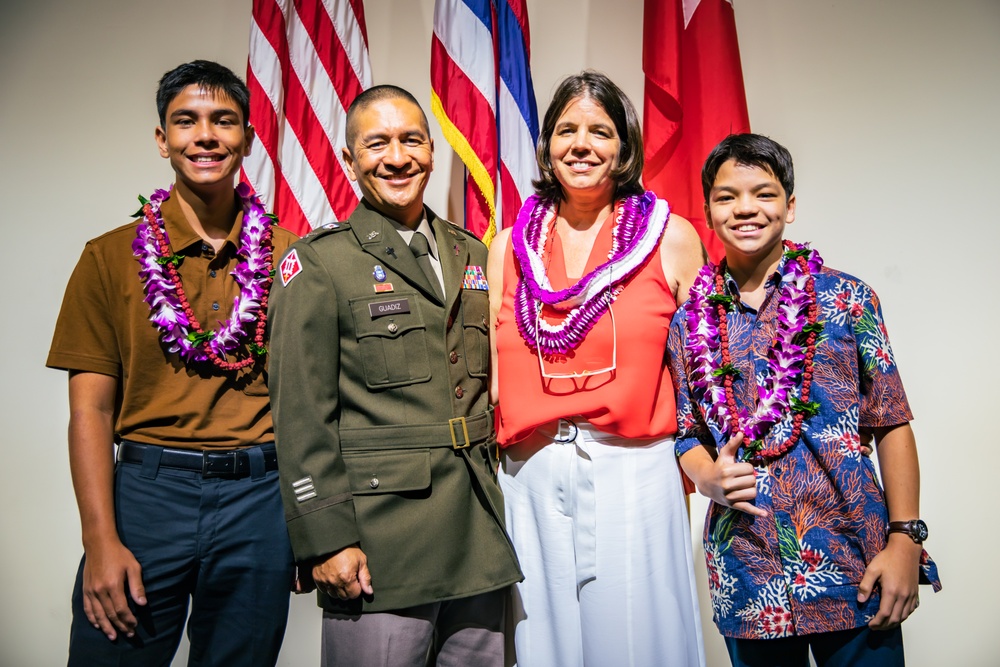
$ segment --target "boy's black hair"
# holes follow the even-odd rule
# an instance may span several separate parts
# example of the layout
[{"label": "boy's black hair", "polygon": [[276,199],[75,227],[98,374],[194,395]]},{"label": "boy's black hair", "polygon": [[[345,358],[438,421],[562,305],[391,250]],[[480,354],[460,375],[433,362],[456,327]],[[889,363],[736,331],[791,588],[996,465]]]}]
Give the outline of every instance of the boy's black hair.
[{"label": "boy's black hair", "polygon": [[702,184],[704,197],[707,202],[719,170],[730,158],[739,165],[755,167],[768,171],[780,182],[785,192],[786,200],[794,193],[794,170],[792,156],[785,147],[766,136],[750,133],[729,135],[718,144],[707,157],[702,170]]},{"label": "boy's black hair", "polygon": [[641,124],[633,104],[621,89],[602,73],[591,70],[587,70],[575,75],[569,76],[560,83],[545,114],[536,151],[536,159],[539,169],[539,178],[533,181],[533,186],[542,198],[558,201],[563,197],[562,187],[555,177],[550,159],[550,146],[556,123],[567,106],[576,99],[587,98],[597,103],[613,121],[620,143],[617,167],[609,174],[616,184],[614,195],[616,199],[631,195],[643,193],[642,178],[644,159]]},{"label": "boy's black hair", "polygon": [[345,143],[348,149],[353,155],[354,143],[357,133],[357,115],[362,112],[376,102],[387,100],[402,99],[412,103],[421,113],[423,128],[429,139],[430,135],[428,120],[421,106],[417,100],[411,93],[404,89],[393,85],[386,84],[371,87],[365,90],[356,97],[349,106],[346,116]]},{"label": "boy's black hair", "polygon": [[229,97],[236,103],[242,112],[244,125],[249,125],[249,91],[244,82],[228,68],[216,62],[204,60],[196,60],[181,65],[163,75],[159,82],[156,97],[157,110],[161,127],[165,128],[167,108],[172,100],[187,86],[196,85],[214,94],[221,94]]}]

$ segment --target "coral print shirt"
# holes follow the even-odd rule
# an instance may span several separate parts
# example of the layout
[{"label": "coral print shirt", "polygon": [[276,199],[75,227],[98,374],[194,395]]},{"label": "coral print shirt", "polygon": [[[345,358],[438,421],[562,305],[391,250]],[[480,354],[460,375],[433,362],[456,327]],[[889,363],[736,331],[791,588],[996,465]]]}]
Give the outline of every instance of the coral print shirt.
[{"label": "coral print shirt", "polygon": [[[764,519],[711,503],[704,536],[714,620],[724,636],[737,638],[762,639],[845,630],[866,625],[877,613],[880,598],[875,594],[864,604],[856,603],[857,589],[868,563],[886,546],[888,519],[884,497],[872,461],[861,453],[859,430],[903,424],[912,418],[889,343],[877,296],[866,284],[847,274],[825,268],[813,277],[824,328],[817,343],[810,400],[819,403],[819,413],[804,421],[801,439],[788,453],[756,469],[756,505],[770,513]],[[734,384],[736,402],[741,410],[754,411],[757,388],[768,371],[766,355],[777,325],[780,269],[771,278],[759,312],[740,303],[736,283],[727,275],[727,292],[734,297],[734,308],[727,317],[732,361],[741,374]],[[705,422],[705,406],[697,404],[687,380],[691,362],[685,350],[685,309],[681,307],[672,321],[668,353],[678,388],[678,456],[699,445],[722,447],[726,441],[717,424]],[[786,440],[791,432],[791,418],[784,418],[764,437],[767,446]],[[936,566],[924,552],[921,559],[921,581],[940,589]]]}]

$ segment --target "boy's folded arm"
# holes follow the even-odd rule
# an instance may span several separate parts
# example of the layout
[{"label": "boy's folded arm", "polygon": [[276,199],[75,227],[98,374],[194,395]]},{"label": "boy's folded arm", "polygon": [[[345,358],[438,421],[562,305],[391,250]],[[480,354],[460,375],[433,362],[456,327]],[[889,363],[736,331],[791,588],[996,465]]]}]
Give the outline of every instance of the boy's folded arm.
[{"label": "boy's folded arm", "polygon": [[[923,546],[915,543],[905,534],[895,533],[889,535],[886,548],[871,561],[859,586],[858,601],[867,600],[876,583],[881,587],[881,598],[879,611],[869,625],[874,629],[888,629],[904,621],[918,606],[919,564]],[[878,455],[880,473],[885,491],[886,502],[890,521],[904,521],[919,518],[919,467],[914,436],[908,422],[898,425],[874,429]]]},{"label": "boy's folded arm", "polygon": [[743,439],[742,434],[737,434],[722,447],[714,458],[712,453],[706,446],[697,446],[682,454],[679,460],[684,471],[695,484],[701,494],[724,506],[739,510],[752,515],[764,517],[768,515],[766,511],[755,506],[753,502],[756,497],[755,474],[751,464],[734,460]]}]

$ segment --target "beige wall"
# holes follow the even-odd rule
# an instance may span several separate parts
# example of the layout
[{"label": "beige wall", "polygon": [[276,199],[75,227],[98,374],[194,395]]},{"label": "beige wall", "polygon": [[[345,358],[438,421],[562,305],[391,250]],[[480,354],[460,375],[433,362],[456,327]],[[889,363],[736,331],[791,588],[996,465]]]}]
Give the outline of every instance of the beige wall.
[{"label": "beige wall", "polygon": [[[788,145],[797,161],[799,216],[789,235],[815,242],[831,265],[863,276],[880,295],[914,410],[923,466],[923,515],[931,527],[930,549],[942,571],[946,590],[935,596],[925,591],[920,611],[904,626],[910,665],[991,665],[1000,653],[994,601],[1000,596],[995,521],[995,429],[981,420],[996,410],[995,361],[987,345],[999,323],[990,296],[996,272],[989,269],[998,242],[996,109],[1000,108],[1000,4],[993,0],[830,0],[737,0],[736,7],[752,126]],[[251,0],[89,0],[16,0],[0,4],[0,195],[4,244],[0,252],[0,348],[5,356],[0,411],[3,426],[0,457],[0,664],[30,667],[63,663],[69,622],[68,600],[80,549],[78,524],[65,455],[66,376],[42,367],[65,282],[86,240],[125,220],[136,207],[135,196],[171,182],[171,171],[153,148],[153,96],[157,76],[183,60],[213,58],[243,72]],[[559,79],[586,66],[605,70],[641,105],[641,0],[535,0],[529,3],[533,40],[533,73],[542,111]],[[428,66],[433,0],[366,0],[375,81],[406,85],[426,104],[429,99]],[[295,600],[281,665],[312,665],[318,662],[318,612],[308,598]],[[437,169],[427,201],[444,211],[451,152],[438,134]],[[726,664],[717,632],[706,617],[705,632],[710,664]]]}]

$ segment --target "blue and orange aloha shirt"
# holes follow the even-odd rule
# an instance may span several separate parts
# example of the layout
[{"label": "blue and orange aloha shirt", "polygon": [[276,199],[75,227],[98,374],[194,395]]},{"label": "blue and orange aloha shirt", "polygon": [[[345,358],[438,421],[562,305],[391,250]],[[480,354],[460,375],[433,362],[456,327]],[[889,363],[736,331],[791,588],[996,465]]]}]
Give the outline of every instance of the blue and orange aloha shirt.
[{"label": "blue and orange aloha shirt", "polygon": [[[756,469],[756,504],[770,513],[763,519],[711,502],[703,536],[715,622],[725,637],[764,639],[844,630],[864,626],[876,615],[880,603],[877,591],[864,604],[857,603],[857,588],[869,562],[887,545],[888,515],[883,493],[873,462],[862,454],[859,430],[903,424],[912,418],[884,325],[878,297],[867,284],[847,274],[824,267],[813,277],[824,328],[817,343],[810,400],[819,403],[819,412],[804,421],[801,438],[789,452]],[[757,403],[757,388],[767,373],[767,352],[777,328],[780,265],[768,282],[766,295],[759,312],[741,303],[735,281],[727,274],[726,287],[735,304],[727,317],[731,357],[740,374],[734,385],[737,406],[752,413]],[[688,383],[689,360],[685,351],[686,311],[682,306],[673,318],[668,346],[677,392],[678,428],[676,451],[678,457],[696,446],[721,447],[726,441],[717,424],[708,423]],[[936,566],[924,551],[921,558],[921,582],[941,589]],[[764,438],[767,445],[785,441],[791,433],[791,416],[776,424]]]}]

